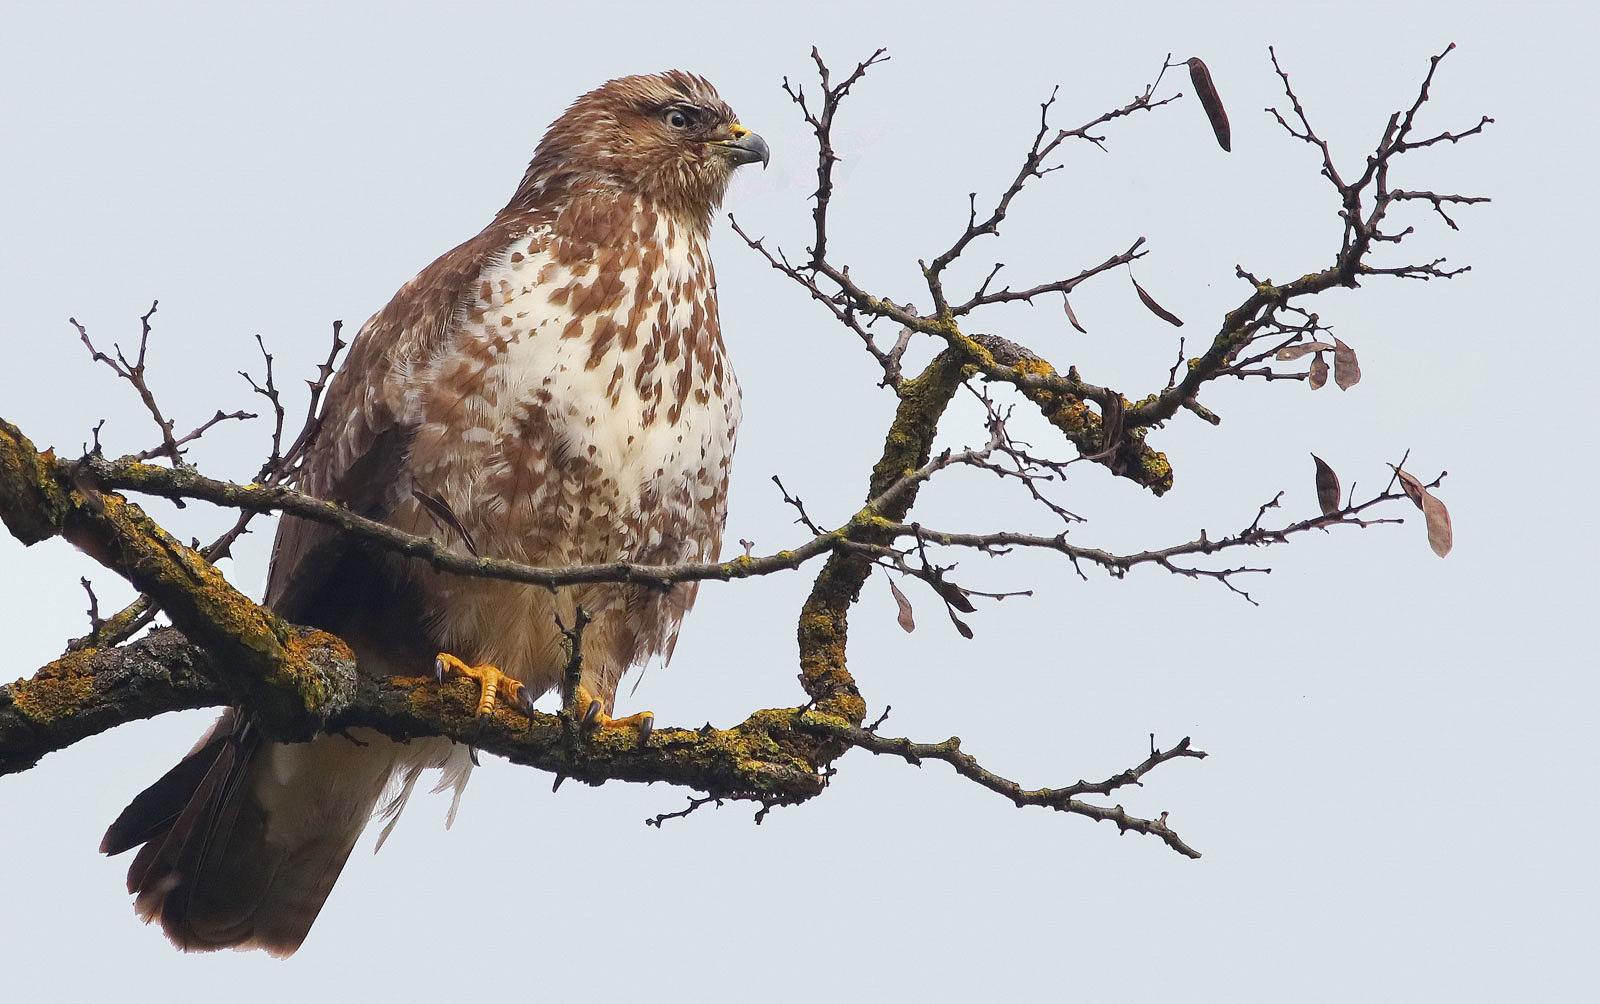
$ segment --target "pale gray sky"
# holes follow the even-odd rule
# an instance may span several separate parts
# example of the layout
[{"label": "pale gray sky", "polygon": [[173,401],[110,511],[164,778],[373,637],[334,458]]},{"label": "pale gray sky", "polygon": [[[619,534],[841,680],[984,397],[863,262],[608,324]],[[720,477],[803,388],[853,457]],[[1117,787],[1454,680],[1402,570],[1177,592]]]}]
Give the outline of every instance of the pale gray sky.
[{"label": "pale gray sky", "polygon": [[[895,706],[885,731],[929,741],[956,734],[992,768],[1032,786],[1103,777],[1188,734],[1211,758],[1168,765],[1118,798],[1140,815],[1164,812],[1205,858],[1184,860],[1153,840],[1041,810],[1020,811],[945,769],[848,755],[826,796],[753,825],[743,804],[646,829],[641,820],[684,804],[667,786],[586,788],[490,760],[475,776],[453,831],[443,831],[444,798],[418,799],[380,856],[358,849],[300,955],[180,955],[135,919],[121,888],[127,862],[94,853],[105,824],[188,746],[210,715],[175,715],[101,735],[0,783],[0,981],[11,1000],[394,999],[617,994],[663,1000],[1167,999],[1200,1001],[1591,1000],[1595,926],[1596,675],[1586,620],[1595,606],[1594,404],[1580,370],[1592,339],[1593,9],[1583,4],[1153,4],[1052,10],[985,4],[279,4],[252,12],[206,5],[10,3],[0,13],[0,287],[1,413],[43,444],[74,452],[102,416],[110,449],[142,448],[150,436],[128,392],[88,362],[65,319],[76,315],[103,343],[136,338],[138,315],[159,297],[151,372],[183,423],[247,402],[239,378],[263,335],[286,378],[310,373],[336,317],[355,327],[430,259],[478,230],[511,191],[540,133],[574,95],[612,76],[676,66],[704,73],[774,151],[768,173],[744,172],[728,202],[747,229],[797,253],[807,244],[814,151],[779,81],[810,80],[813,43],[840,69],[885,44],[892,52],[844,109],[834,247],[860,280],[898,299],[921,300],[914,263],[950,243],[972,189],[990,197],[1009,179],[1051,85],[1062,84],[1058,124],[1073,126],[1142,89],[1167,54],[1205,57],[1233,119],[1234,153],[1220,153],[1192,99],[1107,128],[1109,155],[1083,145],[1020,201],[1001,238],[974,250],[967,278],[1000,259],[1019,283],[1078,269],[1148,236],[1139,279],[1202,340],[1246,293],[1233,265],[1280,279],[1324,266],[1337,244],[1336,203],[1311,154],[1260,111],[1282,100],[1266,54],[1272,43],[1341,162],[1357,165],[1438,52],[1454,40],[1424,119],[1430,131],[1497,118],[1485,137],[1408,160],[1398,185],[1492,195],[1452,233],[1419,209],[1409,255],[1474,265],[1453,283],[1375,282],[1316,304],[1361,356],[1366,378],[1348,393],[1284,383],[1216,386],[1217,429],[1185,416],[1150,437],[1175,463],[1178,487],[1160,501],[1084,468],[1061,497],[1088,520],[1079,541],[1129,549],[1240,528],[1280,488],[1292,515],[1314,510],[1310,450],[1370,488],[1407,447],[1420,474],[1444,469],[1457,546],[1445,562],[1428,552],[1420,523],[1314,537],[1248,559],[1274,564],[1249,606],[1216,585],[1142,571],[1119,583],[1043,557],[962,563],[972,584],[1037,592],[981,610],[965,643],[915,590],[920,629],[901,634],[886,586],[875,579],[852,621],[851,664],[873,709]],[[747,397],[728,536],[771,550],[801,539],[768,478],[778,473],[824,523],[853,511],[891,402],[853,338],[741,246],[722,223],[715,238],[724,326]],[[671,667],[652,669],[624,712],[651,707],[663,725],[732,724],[753,708],[795,704],[793,622],[808,575],[705,587]],[[1135,398],[1164,384],[1177,341],[1114,274],[1073,299],[1090,337],[1070,331],[1054,302],[980,322]],[[128,592],[58,540],[27,550],[0,539],[0,602],[12,676],[30,674],[84,628],[79,574],[92,574],[107,606]],[[959,474],[929,490],[923,520],[950,528],[1049,527],[1011,491]],[[263,431],[219,430],[193,456],[207,470],[243,478],[257,466]],[[258,533],[228,573],[259,593],[269,534]],[[944,424],[952,446],[983,439],[971,408]],[[201,537],[218,519],[194,506],[175,529]]]}]

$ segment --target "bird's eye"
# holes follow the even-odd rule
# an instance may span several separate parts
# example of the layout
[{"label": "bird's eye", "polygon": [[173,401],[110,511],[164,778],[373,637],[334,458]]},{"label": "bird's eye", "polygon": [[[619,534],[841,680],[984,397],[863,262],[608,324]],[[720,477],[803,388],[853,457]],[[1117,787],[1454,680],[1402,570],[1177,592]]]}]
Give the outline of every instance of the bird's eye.
[{"label": "bird's eye", "polygon": [[675,129],[684,129],[688,127],[690,123],[690,117],[681,109],[675,108],[669,110],[665,116],[665,120],[669,126]]}]

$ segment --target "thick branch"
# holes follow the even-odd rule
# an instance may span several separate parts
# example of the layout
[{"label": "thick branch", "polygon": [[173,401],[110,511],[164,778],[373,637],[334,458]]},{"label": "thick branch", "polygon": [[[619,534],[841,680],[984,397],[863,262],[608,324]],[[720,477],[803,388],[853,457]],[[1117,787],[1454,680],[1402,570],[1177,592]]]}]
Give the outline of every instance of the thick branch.
[{"label": "thick branch", "polygon": [[[877,525],[881,521],[900,522],[913,505],[921,482],[914,474],[929,460],[939,420],[961,382],[962,365],[954,353],[946,352],[935,358],[918,377],[904,381],[900,389],[900,403],[869,483],[866,506],[852,523],[862,531],[851,536],[866,545],[892,543],[892,538]],[[873,567],[873,558],[856,550],[835,550],[818,576],[802,609],[798,627],[802,684],[820,711],[838,716],[857,726],[864,718],[866,706],[845,666],[848,613]]]},{"label": "thick branch", "polygon": [[166,628],[127,646],[101,651],[70,652],[30,677],[0,688],[0,775],[31,769],[41,757],[116,726],[171,711],[211,707],[228,703],[229,695],[220,684],[214,656],[193,645],[176,630]]},{"label": "thick branch", "polygon": [[[1121,829],[1155,835],[1181,853],[1196,856],[1161,820],[1140,820],[1122,810],[1081,801],[1082,794],[1105,794],[1138,780],[1160,762],[1179,756],[1204,756],[1182,745],[1100,783],[1030,791],[977,765],[950,741],[934,745],[887,739],[816,710],[774,709],[759,711],[729,730],[656,728],[642,747],[621,731],[582,729],[571,717],[499,709],[488,720],[476,716],[477,692],[471,681],[453,678],[441,684],[431,677],[360,678],[349,703],[327,722],[329,730],[368,726],[398,739],[440,735],[516,762],[595,785],[612,780],[673,783],[706,792],[709,799],[738,798],[770,805],[799,803],[822,792],[827,777],[811,758],[818,749],[862,748],[877,753],[946,760],[967,777],[1010,798],[1018,805],[1042,805],[1089,818],[1115,820]],[[123,723],[170,711],[212,706],[230,701],[228,690],[217,682],[227,671],[221,659],[169,628],[118,648],[66,656],[27,679],[0,688],[0,775],[30,769],[46,754]],[[329,659],[325,648],[312,659]]]},{"label": "thick branch", "polygon": [[[29,545],[59,534],[149,596],[189,638],[215,654],[226,671],[220,678],[236,702],[258,709],[288,737],[314,734],[327,716],[348,702],[354,683],[353,658],[340,640],[321,632],[305,636],[234,589],[201,555],[176,541],[137,507],[116,495],[74,485],[71,471],[48,454],[41,455],[15,427],[0,419],[0,516],[16,538]],[[330,647],[337,656],[330,663],[311,658],[312,651]]]},{"label": "thick branch", "polygon": [[[821,791],[824,782],[814,767],[792,749],[816,745],[812,734],[793,731],[793,710],[758,712],[733,730],[656,729],[643,749],[618,732],[581,730],[570,718],[502,709],[487,721],[476,717],[477,691],[472,681],[452,679],[441,684],[431,677],[359,678],[347,703],[327,720],[330,731],[368,725],[398,739],[442,735],[518,762],[595,784],[606,780],[669,781],[717,793],[775,803],[800,801]],[[29,678],[0,688],[0,775],[31,768],[43,755],[120,724],[165,712],[230,703],[229,689],[218,683],[236,672],[222,656],[188,642],[178,630],[166,629],[115,649],[67,655]],[[327,672],[339,672],[338,657],[328,647],[317,647],[308,658]],[[262,723],[281,735],[285,722],[253,705]],[[318,634],[298,629],[301,638]]]}]

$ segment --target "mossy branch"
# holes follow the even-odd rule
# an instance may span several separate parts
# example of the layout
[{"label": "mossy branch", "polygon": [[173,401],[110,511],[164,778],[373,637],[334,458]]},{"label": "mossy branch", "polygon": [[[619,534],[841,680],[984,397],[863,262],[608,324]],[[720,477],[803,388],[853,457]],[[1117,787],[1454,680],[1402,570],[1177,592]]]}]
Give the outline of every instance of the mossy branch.
[{"label": "mossy branch", "polygon": [[[819,754],[856,748],[901,756],[912,763],[935,758],[951,763],[960,774],[1011,799],[1017,806],[1040,805],[1096,820],[1112,820],[1123,830],[1152,835],[1187,856],[1199,856],[1160,819],[1140,819],[1117,807],[1084,802],[1083,794],[1108,794],[1139,779],[1169,758],[1205,756],[1184,743],[1100,783],[1030,790],[985,769],[952,739],[934,745],[883,736],[812,708],[760,710],[730,729],[657,728],[642,747],[622,732],[584,730],[571,717],[501,709],[486,719],[475,716],[477,694],[470,680],[424,677],[360,678],[347,705],[327,721],[330,731],[368,726],[400,740],[441,735],[511,761],[595,785],[614,780],[670,783],[706,792],[708,800],[743,799],[769,806],[802,802],[823,792],[828,779]],[[41,757],[115,726],[168,711],[208,707],[231,700],[217,680],[227,672],[215,654],[189,642],[176,629],[164,629],[112,650],[69,654],[29,678],[0,688],[0,775],[32,769]],[[311,654],[312,662],[330,659],[328,648]]]},{"label": "mossy branch", "polygon": [[[300,739],[316,733],[325,719],[349,701],[354,685],[354,659],[345,645],[328,633],[301,633],[233,588],[216,568],[195,551],[179,543],[135,505],[119,496],[76,483],[74,467],[36,450],[16,427],[0,418],[0,517],[19,540],[29,545],[58,534],[125,579],[156,603],[191,640],[214,654],[225,670],[218,678],[235,702],[258,710],[277,736]],[[334,651],[332,659],[311,658],[323,647]]]},{"label": "mossy branch", "polygon": [[[917,378],[904,381],[899,388],[900,403],[871,476],[866,505],[851,524],[861,530],[853,538],[866,545],[889,545],[896,535],[882,527],[902,521],[914,502],[922,481],[915,474],[929,461],[939,420],[962,381],[962,362],[955,353],[947,351],[936,357]],[[866,707],[845,665],[848,613],[873,567],[873,557],[856,550],[835,550],[818,576],[801,612],[798,628],[802,684],[820,711],[837,715],[855,726],[863,721]]]},{"label": "mossy branch", "polygon": [[328,633],[293,627],[237,592],[216,569],[121,497],[72,484],[71,467],[38,450],[15,427],[0,420],[0,516],[18,539],[31,544],[59,534],[146,593],[169,614],[190,644],[179,643],[176,632],[164,631],[115,649],[72,652],[27,679],[0,689],[0,773],[29,768],[44,754],[123,722],[167,711],[226,703],[248,707],[269,733],[282,738],[306,738],[317,730],[369,725],[398,738],[442,734],[514,760],[584,780],[669,780],[728,796],[791,803],[816,794],[823,787],[817,764],[806,758],[820,745],[815,735],[783,725],[787,712],[759,712],[734,730],[656,730],[645,747],[636,748],[614,733],[583,734],[568,718],[503,710],[487,721],[475,717],[476,695],[468,683],[441,684],[428,677],[371,679],[357,675],[348,647]]},{"label": "mossy branch", "polygon": [[208,651],[192,644],[176,629],[164,629],[130,644],[107,650],[70,652],[41,669],[31,677],[0,687],[0,776],[33,768],[43,756],[122,724],[172,711],[212,707],[230,702],[228,692],[217,682],[221,675]]},{"label": "mossy branch", "polygon": [[[758,712],[733,729],[656,729],[643,748],[618,732],[581,730],[570,717],[502,709],[482,720],[475,715],[478,695],[471,680],[424,677],[373,678],[353,675],[350,696],[326,716],[324,727],[332,731],[367,725],[399,739],[442,735],[518,762],[595,784],[606,780],[665,781],[692,786],[725,797],[751,798],[774,804],[800,801],[821,791],[823,780],[805,754],[818,746],[815,733],[793,728],[794,709]],[[190,642],[176,629],[164,629],[114,649],[67,654],[29,678],[0,688],[0,775],[30,769],[45,755],[117,725],[166,712],[233,703],[234,697],[220,681],[239,674],[227,657]],[[339,674],[347,668],[334,645],[310,645],[302,660],[324,673]],[[280,733],[290,723],[257,705],[250,705],[265,728]],[[322,633],[296,629],[296,636],[310,638]]]},{"label": "mossy branch", "polygon": [[[846,616],[872,566],[871,550],[835,549],[801,618],[802,681],[814,700],[804,708],[762,709],[730,729],[656,728],[642,745],[626,732],[586,729],[571,717],[499,707],[490,717],[478,717],[476,685],[463,679],[361,676],[345,643],[329,634],[288,624],[239,593],[199,554],[177,542],[133,503],[90,486],[82,468],[37,451],[15,426],[0,420],[0,516],[16,538],[30,544],[61,535],[152,597],[178,625],[114,648],[71,651],[27,678],[0,688],[0,775],[31,769],[45,755],[120,724],[167,712],[233,703],[248,708],[268,733],[285,740],[366,725],[400,740],[441,735],[519,763],[596,785],[611,780],[673,783],[706,792],[709,797],[747,799],[769,806],[802,802],[824,790],[829,764],[848,749],[879,740],[858,727],[865,707],[843,663]],[[865,548],[874,533],[890,541],[915,498],[918,466],[926,463],[937,421],[959,382],[960,367],[946,355],[910,384],[921,389],[903,402],[871,484],[872,502],[857,521]],[[1122,811],[1084,803],[1056,807],[1096,819]],[[1161,836],[1158,822],[1130,818],[1132,829]]]}]

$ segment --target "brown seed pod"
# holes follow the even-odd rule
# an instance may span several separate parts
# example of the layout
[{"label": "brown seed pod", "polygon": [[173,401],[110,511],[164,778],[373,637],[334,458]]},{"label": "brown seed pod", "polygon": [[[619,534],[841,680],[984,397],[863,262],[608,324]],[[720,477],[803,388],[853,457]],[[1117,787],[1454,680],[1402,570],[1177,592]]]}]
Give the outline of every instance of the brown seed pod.
[{"label": "brown seed pod", "polygon": [[1334,364],[1334,380],[1341,390],[1346,390],[1361,380],[1361,370],[1354,350],[1335,337]]},{"label": "brown seed pod", "polygon": [[1202,60],[1196,57],[1186,61],[1196,95],[1208,117],[1219,145],[1225,151],[1231,152],[1231,132],[1227,116],[1215,87],[1208,69]]},{"label": "brown seed pod", "polygon": [[1396,468],[1395,472],[1403,490],[1424,515],[1430,548],[1440,557],[1447,556],[1453,545],[1453,532],[1449,513],[1444,504],[1436,497],[1414,476],[1402,469]]},{"label": "brown seed pod", "polygon": [[1313,352],[1319,352],[1335,349],[1334,345],[1327,343],[1315,341],[1283,347],[1276,352],[1275,358],[1280,361],[1291,361]]},{"label": "brown seed pod", "polygon": [[1316,468],[1315,483],[1320,510],[1324,516],[1333,516],[1341,510],[1340,500],[1341,492],[1338,477],[1331,467],[1319,457],[1312,453]]},{"label": "brown seed pod", "polygon": [[1136,280],[1132,280],[1130,275],[1131,280],[1142,303],[1153,313],[1162,319],[1175,326],[1182,326],[1184,322],[1174,314],[1164,308],[1151,297]]},{"label": "brown seed pod", "polygon": [[1314,358],[1308,372],[1308,382],[1312,390],[1320,389],[1326,383],[1329,372],[1329,368],[1320,351]]},{"label": "brown seed pod", "polygon": [[1076,316],[1065,293],[1063,293],[1063,304],[1065,313],[1072,327],[1081,333],[1087,334],[1086,329],[1081,325]]},{"label": "brown seed pod", "polygon": [[908,599],[892,580],[889,580],[889,586],[898,608],[897,623],[907,634],[915,630],[915,623],[912,608]]}]

